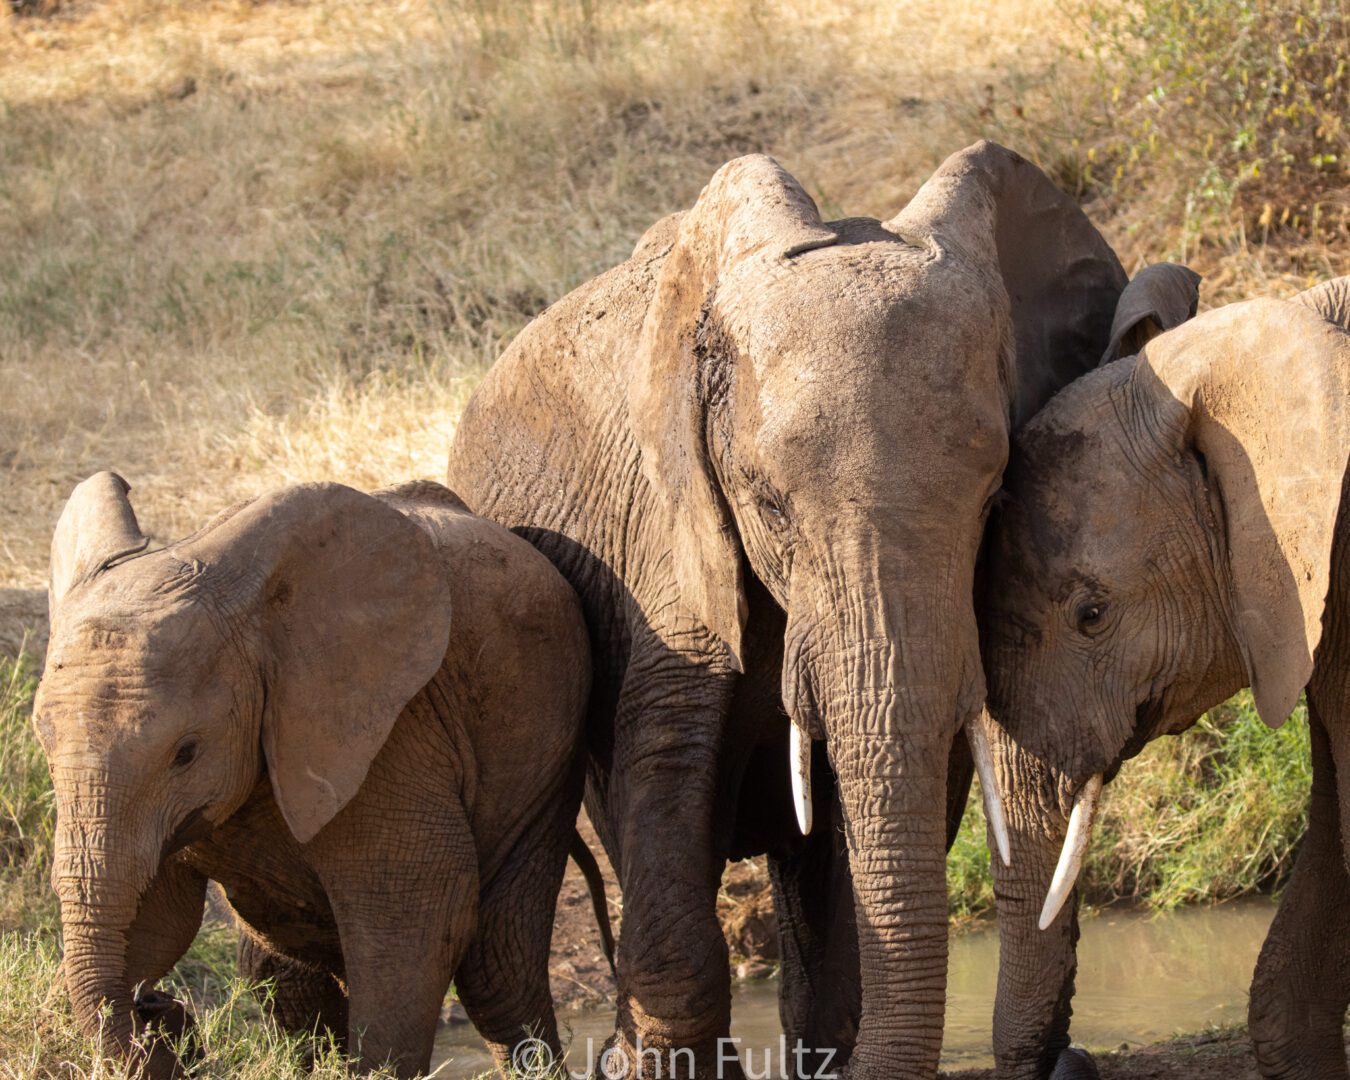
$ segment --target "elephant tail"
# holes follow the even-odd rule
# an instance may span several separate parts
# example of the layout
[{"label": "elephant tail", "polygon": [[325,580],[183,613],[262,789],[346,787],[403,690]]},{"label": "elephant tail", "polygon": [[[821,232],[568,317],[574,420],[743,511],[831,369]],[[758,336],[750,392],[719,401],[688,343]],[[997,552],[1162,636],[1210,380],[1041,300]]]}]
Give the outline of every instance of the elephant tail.
[{"label": "elephant tail", "polygon": [[578,831],[574,828],[568,853],[586,880],[596,920],[601,934],[604,952],[612,973],[616,975],[615,960],[615,940],[608,913],[608,907],[603,876],[594,855]]}]

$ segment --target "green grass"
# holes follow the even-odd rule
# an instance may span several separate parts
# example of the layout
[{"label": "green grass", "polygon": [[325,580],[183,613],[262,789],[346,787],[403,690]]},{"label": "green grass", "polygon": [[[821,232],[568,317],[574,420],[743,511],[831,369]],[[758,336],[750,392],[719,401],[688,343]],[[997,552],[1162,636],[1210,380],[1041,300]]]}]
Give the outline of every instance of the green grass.
[{"label": "green grass", "polygon": [[[1303,704],[1279,731],[1270,731],[1257,716],[1248,691],[1243,691],[1179,737],[1156,740],[1137,758],[1127,763],[1105,793],[1090,849],[1080,880],[1088,904],[1131,902],[1159,909],[1277,890],[1291,873],[1297,844],[1304,830],[1311,775],[1308,724]],[[958,919],[990,913],[994,902],[985,837],[985,821],[977,786],[948,863],[950,909]]]}]

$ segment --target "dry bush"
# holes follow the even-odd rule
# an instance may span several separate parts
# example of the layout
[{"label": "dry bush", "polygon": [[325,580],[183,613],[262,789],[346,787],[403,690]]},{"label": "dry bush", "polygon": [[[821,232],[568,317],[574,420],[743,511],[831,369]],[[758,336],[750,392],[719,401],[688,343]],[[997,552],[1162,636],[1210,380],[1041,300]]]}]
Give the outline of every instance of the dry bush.
[{"label": "dry bush", "polygon": [[1170,256],[1190,263],[1206,275],[1205,307],[1258,295],[1284,296],[1329,277],[1350,273],[1350,130],[1343,119],[1350,94],[1350,6],[1346,0],[1128,0],[1105,4],[1068,0],[1062,9],[1079,49],[1068,61],[1079,98],[1066,109],[1041,100],[1020,120],[1025,131],[1053,130],[1063,166],[1057,174],[1065,187],[1093,200],[1094,215],[1123,253],[1128,265]]}]

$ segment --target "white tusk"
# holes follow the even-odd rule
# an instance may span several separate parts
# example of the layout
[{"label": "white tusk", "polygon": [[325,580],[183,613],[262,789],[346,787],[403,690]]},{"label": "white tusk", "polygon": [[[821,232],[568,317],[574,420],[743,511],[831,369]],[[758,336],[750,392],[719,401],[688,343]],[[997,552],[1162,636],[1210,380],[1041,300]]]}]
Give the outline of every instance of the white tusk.
[{"label": "white tusk", "polygon": [[986,815],[990,828],[993,833],[998,854],[1005,866],[1010,866],[1010,842],[1006,817],[999,787],[993,765],[992,755],[981,717],[975,717],[966,723],[965,729],[983,794]]},{"label": "white tusk", "polygon": [[1091,777],[1076,798],[1073,806],[1063,847],[1039,920],[1039,928],[1044,931],[1055,921],[1073,889],[1089,842],[1098,802],[1103,786],[1103,777],[1100,773]]},{"label": "white tusk", "polygon": [[790,721],[790,745],[789,750],[792,791],[798,826],[803,835],[810,835],[813,825],[813,816],[811,774],[811,738],[803,739],[800,725]]}]

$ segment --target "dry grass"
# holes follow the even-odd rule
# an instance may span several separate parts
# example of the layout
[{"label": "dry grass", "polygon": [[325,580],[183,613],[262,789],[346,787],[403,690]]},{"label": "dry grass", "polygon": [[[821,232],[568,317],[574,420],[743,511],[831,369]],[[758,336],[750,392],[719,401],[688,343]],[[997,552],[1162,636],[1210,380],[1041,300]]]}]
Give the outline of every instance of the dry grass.
[{"label": "dry grass", "polygon": [[396,2],[251,3],[124,0],[0,23],[0,483],[0,587],[40,587],[51,526],[70,487],[93,469],[115,467],[132,481],[144,526],[162,540],[187,532],[224,503],[287,480],[325,476],[364,485],[439,474],[456,415],[475,379],[526,319],[569,288],[622,257],[643,229],[664,212],[687,205],[721,161],[750,149],[774,152],[801,176],[829,213],[891,213],[949,150],[998,128],[999,118],[982,113],[991,85],[1010,95],[1044,75],[1051,54],[1053,17],[1040,4],[929,0],[897,7],[849,2],[670,3]]},{"label": "dry grass", "polygon": [[[456,415],[478,375],[531,314],[620,257],[651,221],[688,203],[721,161],[750,149],[771,151],[796,171],[829,214],[894,212],[946,152],[988,134],[1028,152],[1071,188],[1091,176],[1094,135],[1116,117],[1095,103],[1093,65],[1079,51],[1089,26],[1076,7],[966,0],[888,5],[849,0],[762,0],[729,6],[716,0],[504,0],[253,2],[242,0],[76,1],[47,16],[15,16],[0,23],[0,589],[41,587],[51,525],[73,483],[96,468],[116,467],[132,481],[146,528],[162,540],[186,533],[224,503],[291,479],[325,477],[366,485],[439,474]],[[1331,247],[1249,247],[1241,228],[1204,234],[1104,191],[1090,207],[1129,265],[1168,254],[1189,257],[1208,276],[1207,303],[1292,290],[1350,267]]]}]

